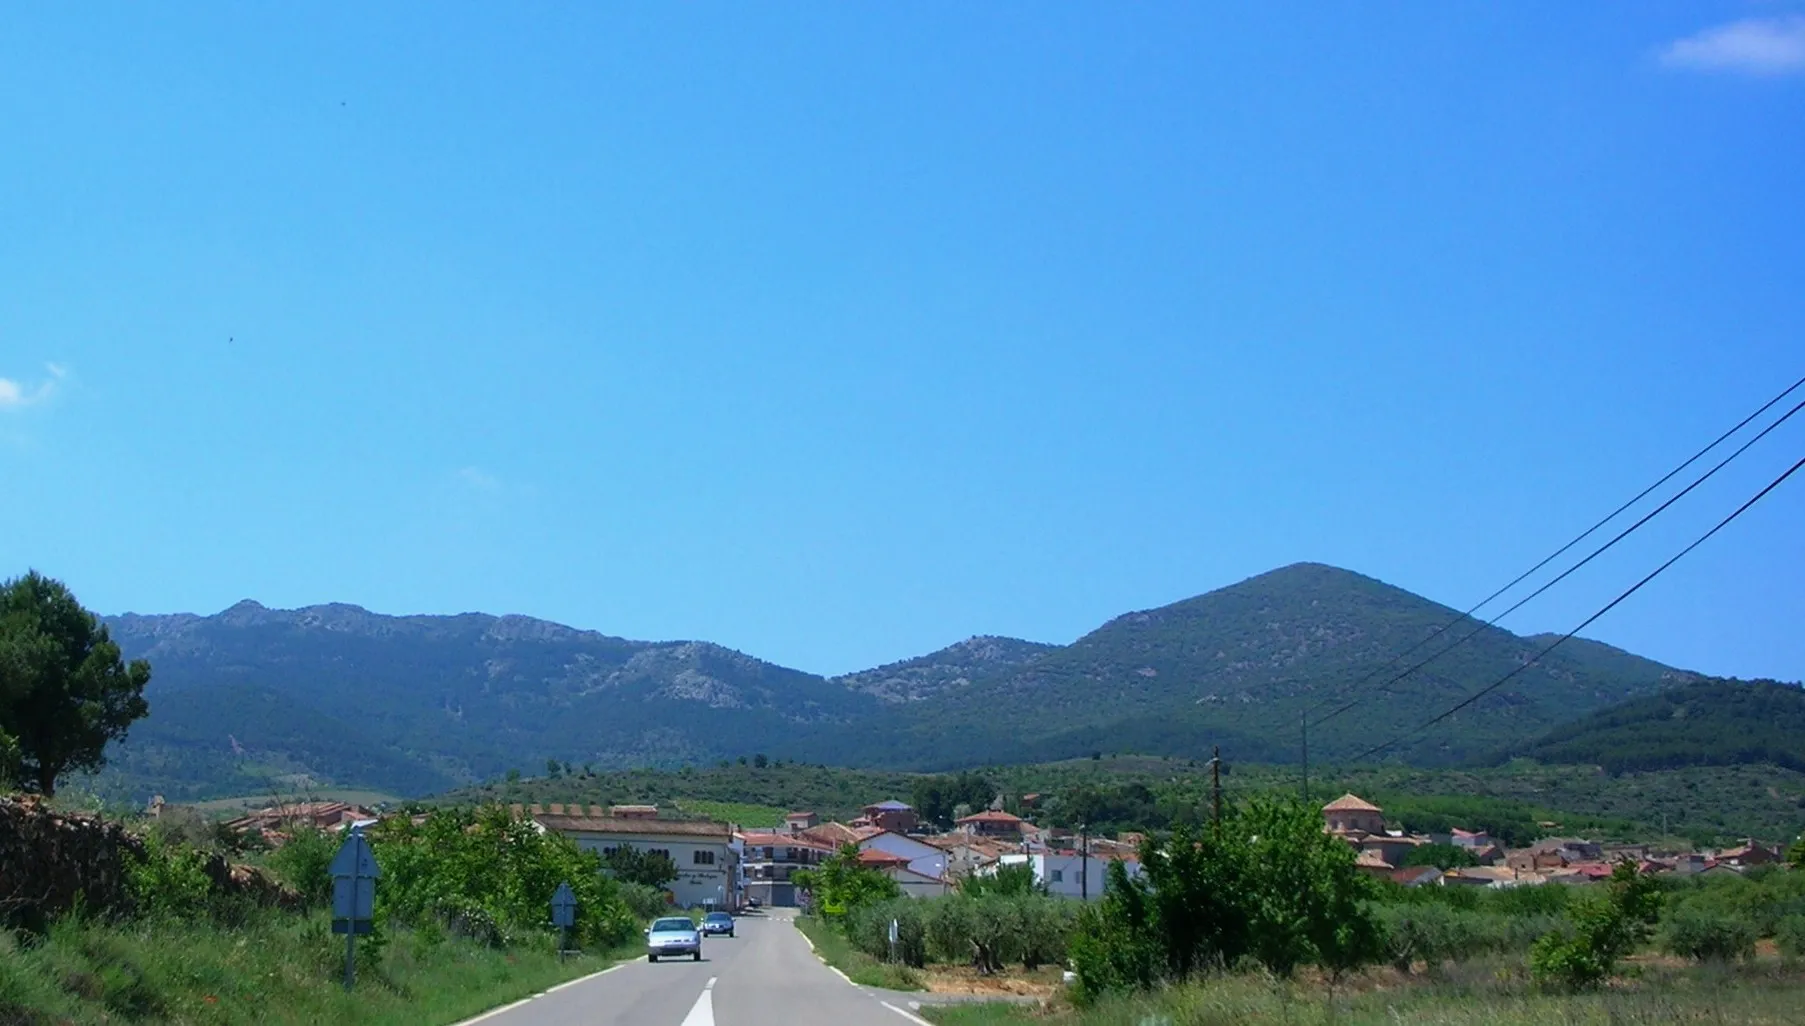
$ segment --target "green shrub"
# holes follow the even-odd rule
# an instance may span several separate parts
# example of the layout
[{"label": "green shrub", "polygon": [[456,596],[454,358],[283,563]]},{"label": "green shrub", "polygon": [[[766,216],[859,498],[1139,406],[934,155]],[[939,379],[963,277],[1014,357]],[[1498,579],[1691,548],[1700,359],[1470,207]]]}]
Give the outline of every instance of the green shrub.
[{"label": "green shrub", "polygon": [[617,881],[616,890],[622,902],[632,915],[641,920],[649,920],[665,914],[671,909],[666,892],[659,888],[642,884],[623,881]]},{"label": "green shrub", "polygon": [[1543,937],[1532,946],[1529,963],[1532,975],[1542,985],[1574,990],[1589,989],[1598,985],[1609,975],[1611,967],[1586,938],[1563,932],[1554,932]]},{"label": "green shrub", "polygon": [[1111,866],[1105,896],[1100,902],[1080,910],[1070,942],[1070,961],[1078,980],[1072,996],[1079,1005],[1088,1005],[1109,994],[1149,988],[1162,978],[1168,958],[1152,925],[1155,911],[1149,887],[1130,879],[1118,863]]},{"label": "green shrub", "polygon": [[1662,896],[1657,882],[1639,874],[1631,863],[1618,864],[1604,894],[1588,894],[1569,910],[1571,929],[1548,933],[1532,946],[1530,961],[1532,975],[1542,986],[1578,990],[1595,987],[1611,974],[1618,959],[1632,951],[1646,936],[1649,927],[1659,916]]},{"label": "green shrub", "polygon": [[1662,924],[1662,945],[1669,953],[1699,961],[1726,962],[1752,959],[1755,953],[1756,929],[1752,923],[1713,910],[1692,905],[1683,905],[1667,918]]},{"label": "green shrub", "polygon": [[554,833],[540,833],[530,824],[514,820],[503,807],[478,810],[441,809],[432,813],[419,825],[403,817],[383,822],[368,832],[384,877],[377,889],[379,919],[391,915],[410,925],[435,917],[449,932],[490,945],[508,945],[528,935],[551,936],[549,899],[560,882],[568,882],[577,897],[577,922],[572,936],[579,944],[609,947],[626,942],[637,930],[637,918],[619,897],[618,885],[604,873],[599,856]]},{"label": "green shrub", "polygon": [[343,839],[310,827],[294,830],[288,841],[267,856],[267,864],[285,884],[299,893],[307,907],[321,907],[330,902],[332,887],[330,866]]},{"label": "green shrub", "polygon": [[[1444,961],[1461,962],[1488,955],[1527,952],[1538,939],[1561,928],[1565,920],[1548,914],[1506,915],[1492,908],[1462,907],[1454,903],[1435,901],[1411,901],[1379,905],[1375,910],[1386,938],[1385,947],[1387,960],[1405,972],[1414,961],[1423,961],[1432,969]],[[1477,889],[1458,888],[1458,892],[1477,894]]]},{"label": "green shrub", "polygon": [[1805,957],[1805,915],[1795,914],[1782,918],[1775,931],[1775,938],[1780,951],[1785,955],[1792,958]]},{"label": "green shrub", "polygon": [[[857,949],[880,961],[895,961],[914,968],[923,968],[927,959],[926,922],[929,914],[928,907],[953,899],[947,898],[923,900],[907,898],[899,898],[884,902],[861,906],[848,912],[841,925],[847,937]],[[892,920],[898,924],[898,942],[893,960],[888,937]]]},{"label": "green shrub", "polygon": [[167,842],[153,834],[143,840],[143,854],[128,857],[127,884],[135,910],[141,915],[166,918],[184,918],[200,915],[207,907],[212,884],[204,870],[207,854],[195,848]]}]

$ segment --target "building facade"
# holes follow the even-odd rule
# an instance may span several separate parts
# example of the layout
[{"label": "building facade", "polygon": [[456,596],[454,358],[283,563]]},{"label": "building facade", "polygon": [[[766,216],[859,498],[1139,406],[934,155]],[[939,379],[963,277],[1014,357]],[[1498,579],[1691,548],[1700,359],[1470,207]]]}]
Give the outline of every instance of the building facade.
[{"label": "building facade", "polygon": [[997,866],[1028,865],[1034,874],[1035,883],[1053,896],[1094,901],[1101,899],[1107,886],[1108,867],[1113,862],[1120,861],[1131,880],[1142,876],[1142,866],[1135,860],[1083,855],[1079,853],[1029,853],[1003,855],[998,859]]},{"label": "building facade", "polygon": [[742,866],[746,898],[770,907],[794,907],[800,904],[798,890],[793,882],[793,875],[798,871],[815,867],[832,854],[832,847],[788,833],[746,832],[739,835],[743,850]]},{"label": "building facade", "polygon": [[866,826],[902,834],[916,831],[920,823],[917,813],[907,804],[893,799],[864,807],[862,816],[854,820],[851,825],[855,827]]},{"label": "building facade", "polygon": [[743,903],[738,857],[730,827],[725,824],[708,821],[669,820],[638,814],[627,816],[609,816],[598,806],[554,805],[547,807],[533,806],[527,814],[541,828],[569,837],[579,848],[606,855],[623,846],[643,852],[663,854],[674,862],[679,876],[666,888],[673,903],[681,907],[711,906],[738,909]]}]

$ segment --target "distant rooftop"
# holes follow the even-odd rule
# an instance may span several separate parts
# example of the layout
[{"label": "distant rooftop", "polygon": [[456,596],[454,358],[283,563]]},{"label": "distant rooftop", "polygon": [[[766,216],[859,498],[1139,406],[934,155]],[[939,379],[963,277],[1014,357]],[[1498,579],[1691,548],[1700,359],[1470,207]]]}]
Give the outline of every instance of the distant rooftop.
[{"label": "distant rooftop", "polygon": [[1322,807],[1322,812],[1382,812],[1381,808],[1353,794],[1349,793]]}]

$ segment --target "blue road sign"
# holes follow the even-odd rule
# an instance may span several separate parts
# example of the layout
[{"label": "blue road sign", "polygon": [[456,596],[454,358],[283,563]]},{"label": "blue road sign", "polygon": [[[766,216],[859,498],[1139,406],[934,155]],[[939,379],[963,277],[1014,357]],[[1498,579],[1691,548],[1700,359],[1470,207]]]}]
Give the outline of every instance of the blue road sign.
[{"label": "blue road sign", "polygon": [[355,937],[372,933],[376,881],[382,874],[368,842],[358,828],[352,828],[330,865],[329,872],[333,879],[333,933],[346,935],[347,940],[344,985],[347,990],[352,989],[355,971]]},{"label": "blue road sign", "polygon": [[333,880],[333,916],[334,920],[367,921],[373,919],[375,880],[370,877],[338,877]]},{"label": "blue road sign", "polygon": [[358,877],[379,878],[382,874],[368,842],[360,830],[353,829],[348,835],[329,866],[329,872],[332,877]]},{"label": "blue road sign", "polygon": [[564,927],[574,926],[577,900],[568,882],[561,882],[551,899],[552,920],[553,926]]}]

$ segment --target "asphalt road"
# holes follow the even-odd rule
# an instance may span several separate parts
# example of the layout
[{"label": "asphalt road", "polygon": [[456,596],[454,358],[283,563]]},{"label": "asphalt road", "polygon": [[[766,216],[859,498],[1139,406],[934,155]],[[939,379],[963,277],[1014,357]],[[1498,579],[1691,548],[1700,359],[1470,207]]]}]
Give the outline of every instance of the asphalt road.
[{"label": "asphalt road", "polygon": [[738,919],[735,938],[705,938],[702,961],[647,962],[643,957],[591,978],[557,988],[537,998],[470,1020],[461,1026],[673,1026],[899,1026],[920,1020],[894,997],[860,989],[820,963],[784,909]]}]

